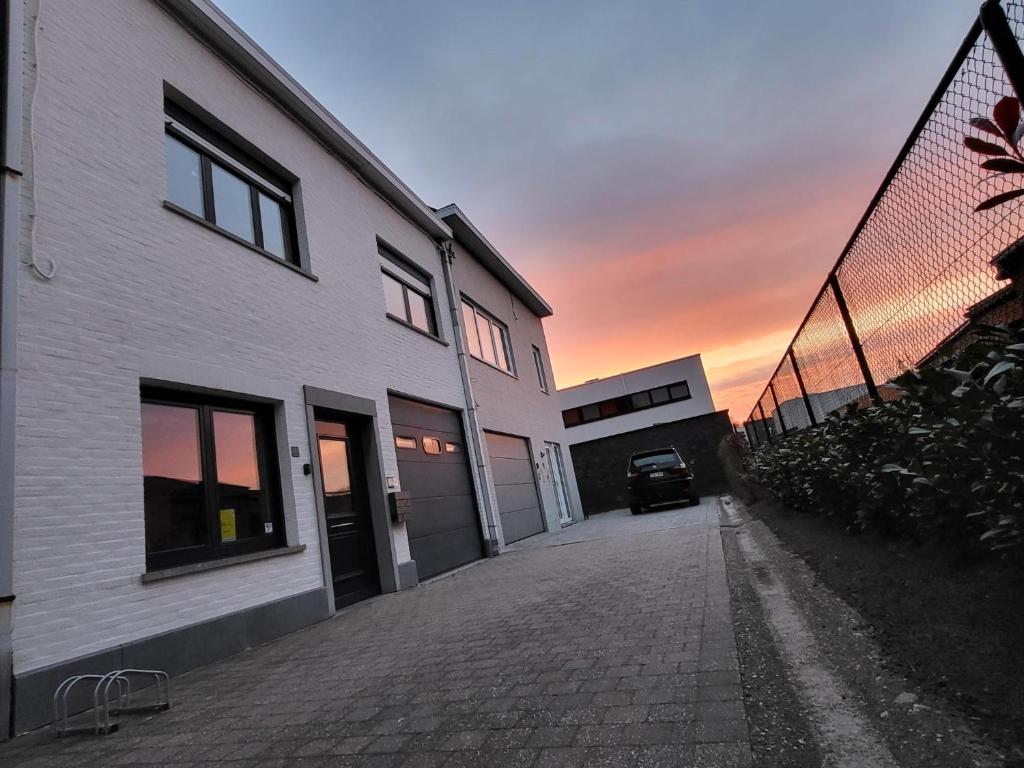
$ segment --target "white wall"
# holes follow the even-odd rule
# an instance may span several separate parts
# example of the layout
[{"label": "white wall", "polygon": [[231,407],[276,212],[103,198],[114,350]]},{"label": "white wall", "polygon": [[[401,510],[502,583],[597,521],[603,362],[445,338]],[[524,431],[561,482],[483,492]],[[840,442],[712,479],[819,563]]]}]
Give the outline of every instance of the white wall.
[{"label": "white wall", "polygon": [[[397,472],[387,404],[388,388],[458,407],[465,406],[454,345],[446,346],[386,319],[375,238],[380,235],[436,279],[443,335],[452,338],[439,257],[431,240],[394,211],[154,4],[137,0],[104,0],[86,3],[45,3],[39,34],[39,82],[33,99],[34,67],[26,64],[26,112],[33,110],[34,161],[26,145],[23,243],[29,248],[28,214],[35,212],[34,246],[40,259],[54,259],[60,270],[49,283],[22,271],[19,280],[14,660],[17,673],[323,586],[312,484],[301,468],[309,460],[302,387],[305,383],[377,401],[386,473]],[[146,585],[140,428],[139,379],[161,378],[281,399],[288,443],[301,449],[285,479],[284,505],[296,540],[308,547],[306,552]],[[162,207],[165,191],[163,87],[165,79],[299,177],[315,283]],[[400,560],[408,557],[404,529],[394,529]]]},{"label": "white wall", "polygon": [[[539,456],[548,441],[561,445],[567,477],[567,489],[574,519],[582,519],[582,512],[560,407],[541,319],[534,314],[460,244],[455,242],[454,278],[457,289],[508,327],[517,373],[515,377],[472,357],[469,361],[471,385],[483,429],[529,438],[541,494],[541,503],[548,530],[558,530],[560,526],[552,477],[545,457]],[[533,356],[532,346],[540,348],[546,369],[550,392],[544,393],[540,387]],[[493,495],[493,481],[488,477],[489,492]]]},{"label": "white wall", "polygon": [[585,405],[681,381],[688,382],[691,398],[567,428],[565,433],[571,445],[648,427],[654,424],[670,422],[714,412],[715,408],[700,356],[700,354],[687,357],[560,390],[558,394],[562,410]]}]

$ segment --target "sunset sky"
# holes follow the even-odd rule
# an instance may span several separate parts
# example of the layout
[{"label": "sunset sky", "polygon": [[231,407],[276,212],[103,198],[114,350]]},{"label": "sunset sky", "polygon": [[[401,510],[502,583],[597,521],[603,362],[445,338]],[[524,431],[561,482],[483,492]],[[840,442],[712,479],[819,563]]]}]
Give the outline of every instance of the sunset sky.
[{"label": "sunset sky", "polygon": [[734,422],[743,420],[978,11],[978,0],[901,0],[736,2],[541,2],[349,0],[217,0],[218,4],[431,206],[455,202],[556,309],[545,327],[559,387],[700,351],[718,408],[729,408]]}]

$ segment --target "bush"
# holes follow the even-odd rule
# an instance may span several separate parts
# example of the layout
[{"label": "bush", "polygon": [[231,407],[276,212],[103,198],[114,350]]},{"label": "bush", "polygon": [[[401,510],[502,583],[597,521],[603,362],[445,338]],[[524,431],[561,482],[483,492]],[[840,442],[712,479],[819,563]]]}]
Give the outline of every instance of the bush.
[{"label": "bush", "polygon": [[979,340],[938,367],[909,372],[895,382],[903,391],[902,399],[830,417],[822,426],[789,436],[749,454],[748,471],[783,503],[797,510],[836,517],[853,531],[873,529],[888,535],[921,541],[939,540],[956,546],[964,555],[973,556],[985,552],[1002,552],[1020,559],[1024,548],[1024,338],[1021,328],[985,327]]}]

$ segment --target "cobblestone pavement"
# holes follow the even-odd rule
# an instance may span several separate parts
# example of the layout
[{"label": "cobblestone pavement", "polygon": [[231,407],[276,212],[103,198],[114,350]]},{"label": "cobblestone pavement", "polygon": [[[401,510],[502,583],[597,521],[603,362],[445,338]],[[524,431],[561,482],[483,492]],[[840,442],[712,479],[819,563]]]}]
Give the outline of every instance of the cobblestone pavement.
[{"label": "cobblestone pavement", "polygon": [[0,746],[0,766],[230,765],[255,766],[749,766],[751,760],[715,498],[706,498],[700,506],[634,516],[618,511],[519,544],[505,554],[411,590],[363,602],[314,627],[172,681],[172,710],[151,717],[126,719],[120,731],[108,736],[59,739],[43,731]]}]

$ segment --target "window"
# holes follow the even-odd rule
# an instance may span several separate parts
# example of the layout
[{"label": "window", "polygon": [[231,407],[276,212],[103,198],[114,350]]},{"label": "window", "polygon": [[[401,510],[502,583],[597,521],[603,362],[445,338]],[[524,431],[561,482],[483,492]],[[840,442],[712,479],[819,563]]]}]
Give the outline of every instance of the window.
[{"label": "window", "polygon": [[651,406],[651,394],[647,391],[636,393],[631,396],[632,406],[633,404],[634,409],[642,409]]},{"label": "window", "polygon": [[682,383],[671,385],[669,388],[669,395],[671,400],[674,401],[690,398],[690,394],[687,382],[682,382]]},{"label": "window", "polygon": [[434,437],[425,436],[423,439],[423,448],[425,453],[431,455],[440,455],[442,451],[440,440]]},{"label": "window", "polygon": [[538,380],[540,388],[543,392],[547,393],[549,392],[546,373],[543,360],[542,354],[540,350],[537,346],[533,346],[533,355],[537,372]]},{"label": "window", "polygon": [[167,102],[166,135],[167,201],[171,206],[201,219],[219,230],[256,247],[265,253],[295,266],[299,265],[295,240],[294,213],[290,191],[293,185],[270,171],[174,105]]},{"label": "window", "polygon": [[384,289],[386,313],[392,318],[416,328],[432,336],[438,336],[429,277],[388,250],[381,246],[379,252],[382,257],[382,277]]},{"label": "window", "polygon": [[[597,402],[563,411],[563,423],[567,428],[582,423],[616,416],[690,398],[688,383],[684,381]],[[536,356],[537,348],[534,348]]]},{"label": "window", "polygon": [[451,442],[446,442],[445,447],[446,453],[454,454],[461,452],[461,447],[459,443]]},{"label": "window", "polygon": [[478,307],[464,299],[462,303],[462,312],[469,351],[472,356],[515,376],[515,371],[507,327]]},{"label": "window", "polygon": [[400,436],[396,436],[395,441],[396,447],[400,449],[410,449],[415,450],[419,447],[416,438]]},{"label": "window", "polygon": [[279,545],[281,531],[272,420],[269,408],[246,403],[153,391],[144,393],[141,409],[147,568],[151,570],[245,553]]}]

